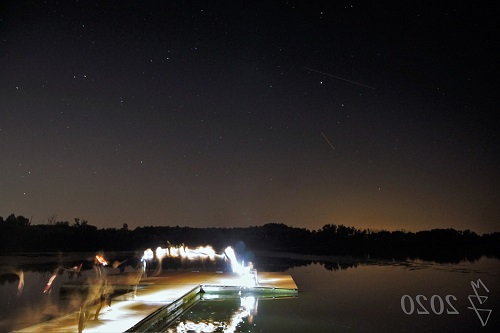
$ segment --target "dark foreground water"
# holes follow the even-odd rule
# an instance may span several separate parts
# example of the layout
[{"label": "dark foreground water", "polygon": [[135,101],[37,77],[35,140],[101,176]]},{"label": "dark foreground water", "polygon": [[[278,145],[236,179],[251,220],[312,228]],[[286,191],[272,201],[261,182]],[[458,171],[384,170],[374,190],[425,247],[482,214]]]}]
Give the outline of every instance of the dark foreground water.
[{"label": "dark foreground water", "polygon": [[[395,262],[391,261],[362,261],[346,258],[322,258],[321,262],[302,258],[291,259],[286,257],[270,259],[255,257],[256,267],[262,270],[284,270],[293,277],[299,289],[299,297],[270,299],[255,297],[251,295],[207,296],[176,320],[166,331],[171,332],[209,332],[213,331],[236,332],[498,332],[500,328],[500,260],[483,258],[475,262],[464,262],[457,264],[443,264],[414,261]],[[56,316],[65,311],[74,311],[78,305],[60,298],[58,288],[64,280],[84,278],[64,273],[55,280],[50,295],[42,292],[53,271],[28,270],[24,272],[25,286],[21,295],[17,295],[18,280],[15,275],[5,273],[8,261],[19,258],[2,257],[0,263],[4,273],[0,277],[0,332],[6,332]],[[25,260],[31,262],[46,262],[49,267],[50,258],[31,257]],[[63,261],[60,254],[57,261],[71,265],[74,259]],[[92,258],[90,253],[86,259]]]}]

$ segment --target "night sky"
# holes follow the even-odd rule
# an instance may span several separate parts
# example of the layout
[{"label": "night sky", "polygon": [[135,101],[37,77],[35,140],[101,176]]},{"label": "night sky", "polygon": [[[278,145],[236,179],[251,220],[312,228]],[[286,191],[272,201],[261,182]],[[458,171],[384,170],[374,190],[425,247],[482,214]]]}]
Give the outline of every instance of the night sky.
[{"label": "night sky", "polygon": [[0,216],[21,215],[32,219],[32,224],[46,223],[51,218],[73,222],[75,216],[97,227],[160,225],[202,227],[256,226],[274,222],[316,230],[329,223],[362,228],[415,231],[434,228],[470,229],[479,233],[500,231],[500,165],[498,108],[499,104],[498,17],[492,2],[398,1],[75,1],[11,1],[0,4]]}]

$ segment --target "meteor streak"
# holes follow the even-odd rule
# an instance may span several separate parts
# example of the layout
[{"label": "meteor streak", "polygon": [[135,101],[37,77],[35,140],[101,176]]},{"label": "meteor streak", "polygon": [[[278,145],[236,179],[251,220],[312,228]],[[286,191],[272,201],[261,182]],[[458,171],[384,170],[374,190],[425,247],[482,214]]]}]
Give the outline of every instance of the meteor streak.
[{"label": "meteor streak", "polygon": [[328,139],[323,133],[324,132],[320,132],[323,137],[326,141],[331,147],[334,151],[335,150],[334,146],[332,144]]},{"label": "meteor streak", "polygon": [[361,84],[361,83],[350,80],[340,77],[327,73],[313,69],[306,67],[303,68],[307,70],[308,70],[325,75],[341,80],[354,84],[367,88],[375,90],[375,88],[367,85]]}]

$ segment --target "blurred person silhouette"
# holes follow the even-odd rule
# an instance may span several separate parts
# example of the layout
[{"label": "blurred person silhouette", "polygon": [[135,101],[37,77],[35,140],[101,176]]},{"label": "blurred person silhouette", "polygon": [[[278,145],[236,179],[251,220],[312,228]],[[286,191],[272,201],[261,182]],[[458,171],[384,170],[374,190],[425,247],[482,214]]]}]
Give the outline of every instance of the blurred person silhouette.
[{"label": "blurred person silhouette", "polygon": [[78,320],[78,332],[81,333],[85,327],[87,322],[91,316],[90,311],[92,306],[97,304],[97,306],[94,315],[94,320],[98,320],[100,312],[105,302],[109,308],[111,305],[111,295],[114,291],[113,287],[108,283],[106,273],[103,269],[104,266],[107,266],[107,262],[104,258],[102,254],[97,254],[94,258],[93,270],[95,275],[88,279],[88,289],[87,294],[81,304]]}]

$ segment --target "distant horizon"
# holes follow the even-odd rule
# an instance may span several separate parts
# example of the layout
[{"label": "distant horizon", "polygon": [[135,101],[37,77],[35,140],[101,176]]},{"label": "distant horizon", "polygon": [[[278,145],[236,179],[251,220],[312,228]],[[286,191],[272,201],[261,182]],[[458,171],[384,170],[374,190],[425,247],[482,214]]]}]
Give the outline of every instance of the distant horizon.
[{"label": "distant horizon", "polygon": [[[129,230],[133,230],[137,228],[152,227],[175,227],[199,229],[208,228],[242,228],[261,227],[270,224],[282,224],[292,228],[307,229],[305,230],[314,231],[320,230],[327,225],[335,225],[355,228],[357,230],[378,232],[383,231],[396,232],[398,231],[416,233],[422,231],[429,231],[435,229],[451,229],[459,231],[464,231],[468,230],[479,235],[498,233],[500,230],[486,231],[480,231],[469,228],[460,229],[460,228],[445,226],[433,226],[429,228],[415,229],[411,230],[406,228],[401,228],[393,229],[389,228],[359,227],[355,225],[338,222],[339,223],[327,223],[315,228],[303,226],[299,226],[288,224],[285,222],[272,222],[244,225],[229,225],[209,226],[174,224],[154,224],[132,225],[129,223],[125,222],[118,226],[109,226],[107,225],[103,226],[94,224],[90,221],[84,218],[75,217],[69,220],[65,219],[62,220],[58,219],[53,222],[67,222],[71,225],[75,224],[75,219],[79,219],[79,222],[86,221],[88,225],[94,226],[100,229],[121,229],[125,223],[127,225]],[[54,224],[45,219],[44,222],[39,223],[35,222],[30,218],[22,214],[11,213],[17,216],[22,216],[30,220],[31,225],[47,225]],[[4,220],[12,214],[5,215],[7,216],[0,215]]]}]

